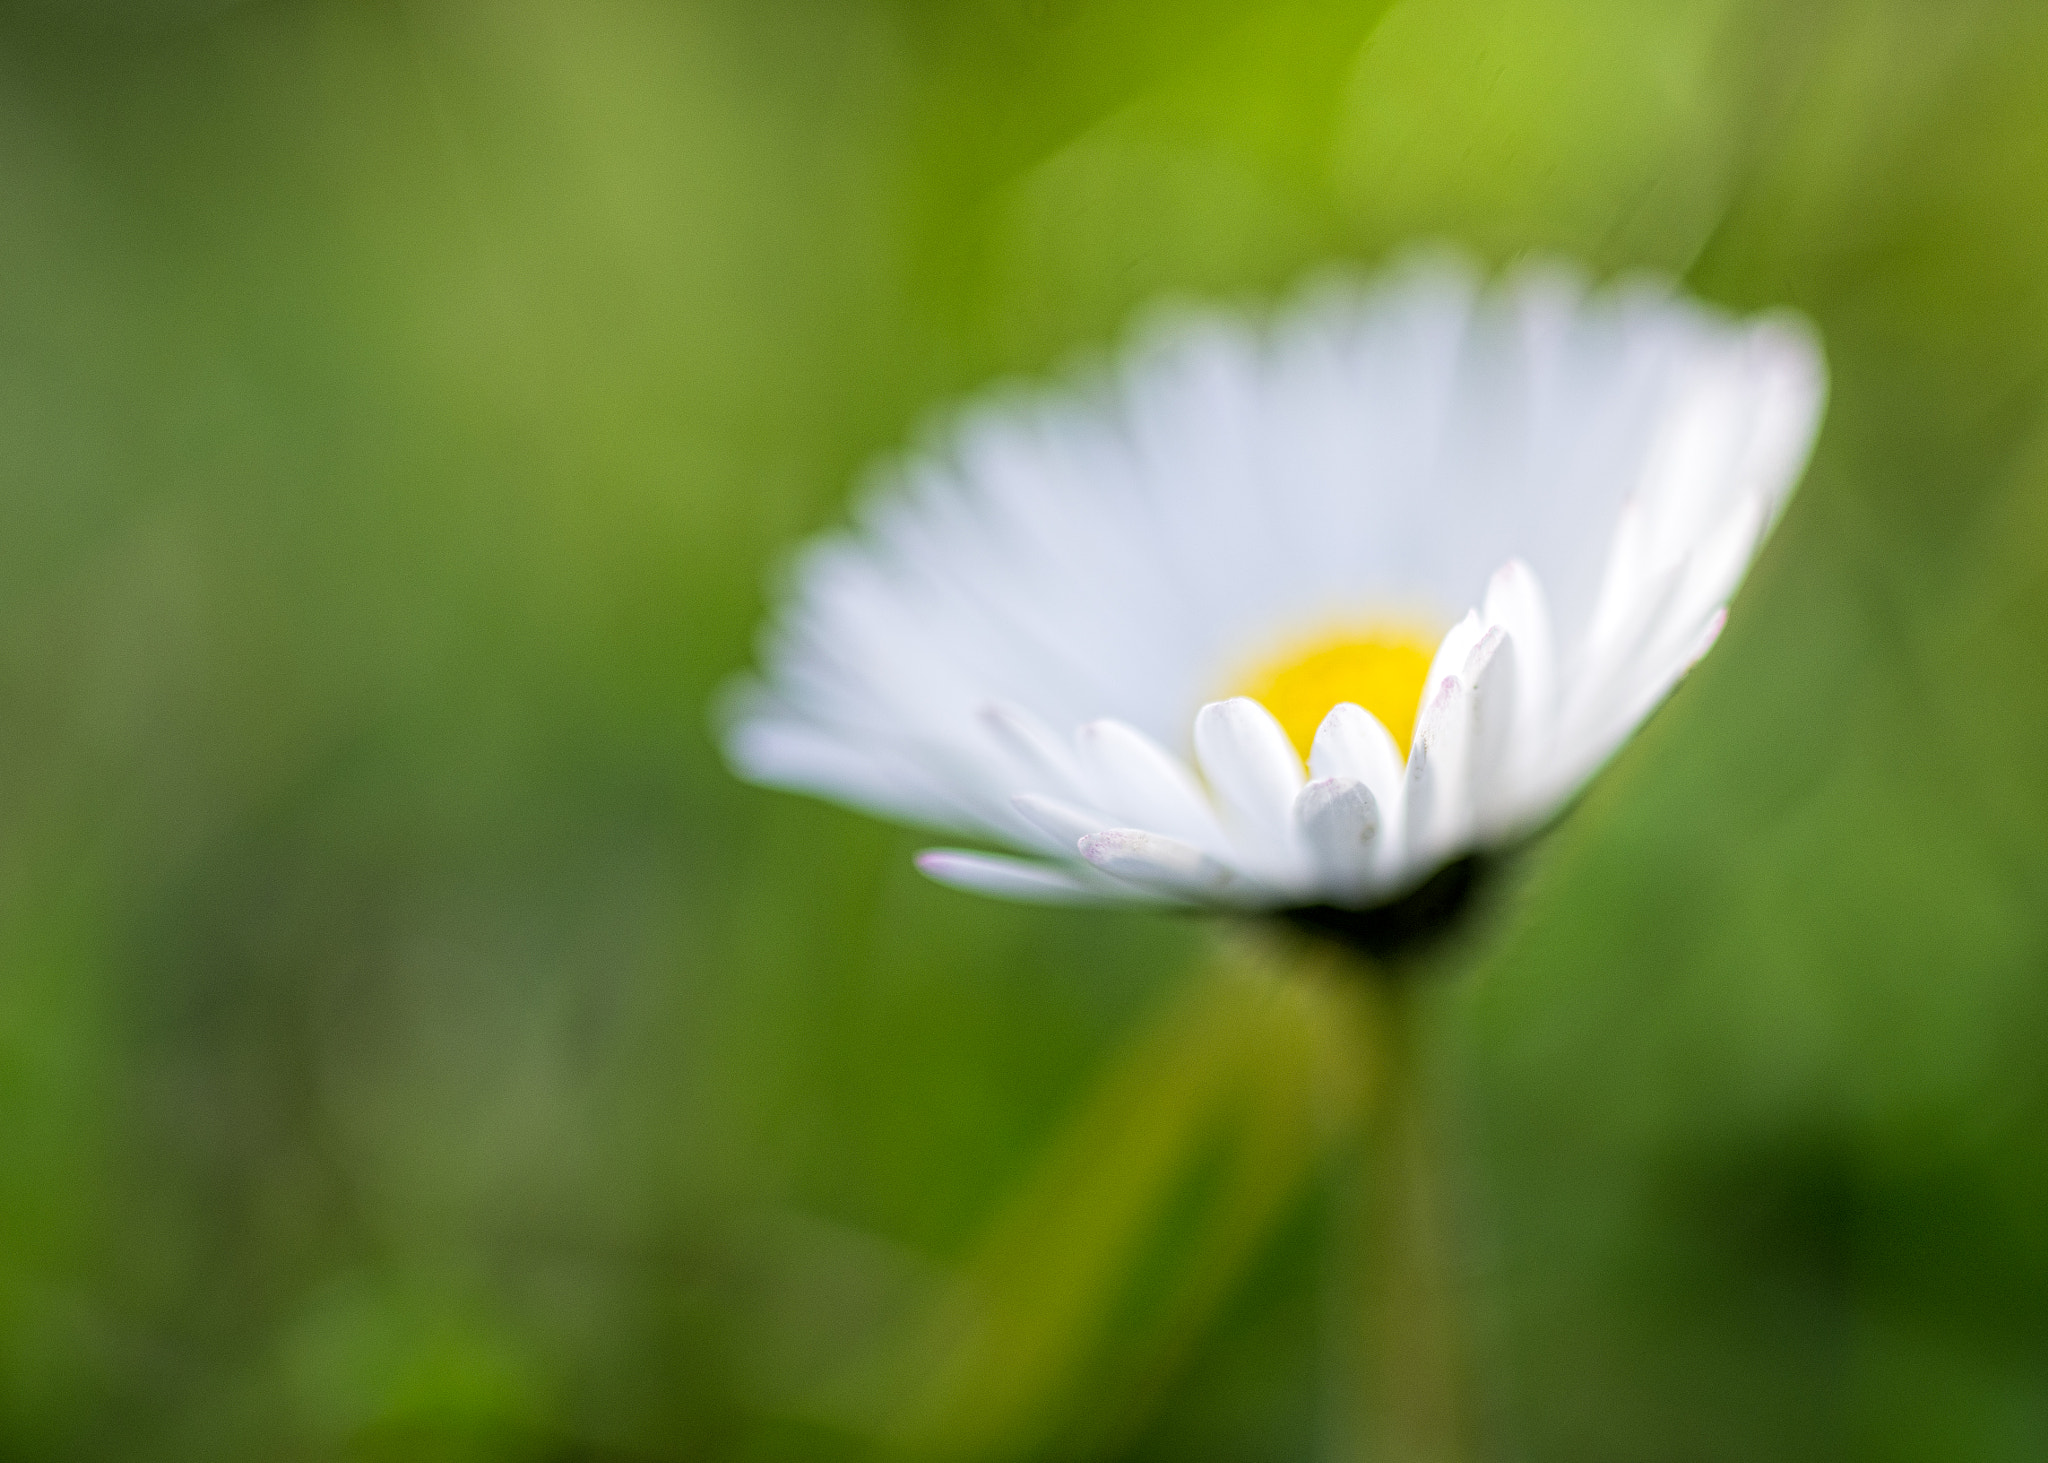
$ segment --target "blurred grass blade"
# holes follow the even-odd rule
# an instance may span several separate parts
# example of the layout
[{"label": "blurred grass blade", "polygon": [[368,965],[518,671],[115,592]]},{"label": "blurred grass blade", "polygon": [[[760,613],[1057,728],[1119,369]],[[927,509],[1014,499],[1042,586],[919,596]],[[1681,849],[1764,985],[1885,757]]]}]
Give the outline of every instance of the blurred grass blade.
[{"label": "blurred grass blade", "polygon": [[1039,1451],[1064,1427],[1067,1450],[1107,1448],[1134,1426],[1302,1187],[1334,1116],[1343,1117],[1356,1086],[1317,987],[1221,961],[1193,982],[1127,1044],[1056,1137],[1045,1157],[999,1209],[947,1301],[894,1360],[901,1408],[890,1431],[912,1455],[969,1458],[1018,1456]]}]

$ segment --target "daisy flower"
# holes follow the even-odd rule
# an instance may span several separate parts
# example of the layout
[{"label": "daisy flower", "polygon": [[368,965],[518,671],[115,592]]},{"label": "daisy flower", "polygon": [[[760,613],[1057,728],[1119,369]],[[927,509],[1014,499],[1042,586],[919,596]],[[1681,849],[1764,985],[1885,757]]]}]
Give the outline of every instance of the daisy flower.
[{"label": "daisy flower", "polygon": [[1822,409],[1825,375],[1815,339],[1793,318],[1733,319],[1648,281],[1593,291],[1566,268],[1530,265],[1491,288],[1460,261],[1432,257],[1364,282],[1315,288],[1272,320],[1188,313],[1154,324],[1118,362],[1051,391],[1007,394],[969,407],[883,474],[848,530],[805,551],[760,650],[763,669],[728,701],[726,750],[742,775],[998,845],[1009,853],[930,849],[917,862],[930,877],[979,893],[1038,900],[1368,911],[1404,897],[1445,866],[1522,837],[1556,813],[1715,641],[1730,598],[1801,471]]}]

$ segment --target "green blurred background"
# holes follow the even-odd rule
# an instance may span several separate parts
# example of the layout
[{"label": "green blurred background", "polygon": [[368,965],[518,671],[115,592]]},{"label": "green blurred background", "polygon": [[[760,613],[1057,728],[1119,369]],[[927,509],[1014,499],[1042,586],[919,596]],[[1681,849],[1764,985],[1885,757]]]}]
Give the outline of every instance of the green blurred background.
[{"label": "green blurred background", "polygon": [[1709,661],[1535,856],[1435,1014],[1449,1067],[1488,1427],[1502,1457],[1573,1460],[2048,1457],[2048,9],[1989,2],[966,0],[16,0],[0,11],[0,1457],[11,1459],[1308,1459],[1329,1406],[1320,1133],[1330,1064],[1298,990],[1215,974],[1206,930],[1150,915],[1025,911],[940,891],[909,870],[916,835],[730,780],[707,730],[707,699],[745,660],[773,570],[803,533],[838,521],[858,472],[953,397],[1104,349],[1160,295],[1270,301],[1312,271],[1437,237],[1503,262],[1530,248],[1671,273],[1729,306],[1796,305],[1824,332],[1835,393],[1814,467]]}]

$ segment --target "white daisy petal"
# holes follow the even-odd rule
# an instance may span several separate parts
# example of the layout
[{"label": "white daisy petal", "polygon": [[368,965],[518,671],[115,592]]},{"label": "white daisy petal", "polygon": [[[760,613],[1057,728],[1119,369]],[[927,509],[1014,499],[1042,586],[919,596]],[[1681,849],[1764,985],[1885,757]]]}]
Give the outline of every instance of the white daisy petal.
[{"label": "white daisy petal", "polygon": [[1384,815],[1389,807],[1398,804],[1404,757],[1392,736],[1373,714],[1354,703],[1342,702],[1332,707],[1319,726],[1312,745],[1309,763],[1311,777],[1318,779],[1344,778],[1359,781],[1371,790]]},{"label": "white daisy petal", "polygon": [[1356,892],[1368,885],[1378,861],[1375,840],[1380,828],[1377,801],[1364,781],[1335,777],[1307,782],[1295,800],[1294,812],[1303,840],[1316,860],[1316,885],[1337,898]]},{"label": "white daisy petal", "polygon": [[1751,328],[1747,337],[1744,365],[1751,379],[1754,413],[1748,448],[1738,469],[1743,486],[1770,499],[1774,512],[1788,497],[1809,450],[1826,395],[1826,377],[1819,342],[1805,322],[1785,315],[1767,318]]},{"label": "white daisy petal", "polygon": [[1471,701],[1466,686],[1457,676],[1445,677],[1422,711],[1407,768],[1404,792],[1404,834],[1410,859],[1420,867],[1438,860],[1460,842],[1470,818],[1468,767]]},{"label": "white daisy petal", "polygon": [[1072,795],[1081,790],[1081,779],[1072,755],[1043,723],[1024,708],[1005,703],[991,702],[980,708],[980,717],[992,740],[1011,757],[1020,775],[1042,789]]},{"label": "white daisy petal", "polygon": [[1302,764],[1279,723],[1265,707],[1248,698],[1239,697],[1203,706],[1195,718],[1194,737],[1199,763],[1232,829],[1255,862],[1267,870],[1290,873],[1299,862],[1293,819],[1293,801],[1306,780]]},{"label": "white daisy petal", "polygon": [[1487,625],[1505,630],[1515,643],[1519,712],[1513,732],[1517,756],[1525,763],[1541,758],[1554,721],[1557,669],[1551,619],[1542,584],[1528,564],[1512,558],[1490,578],[1481,613]]},{"label": "white daisy petal", "polygon": [[[1458,676],[1463,670],[1468,659],[1485,634],[1487,626],[1479,611],[1471,610],[1443,637],[1436,651],[1424,683],[1426,687],[1441,687],[1446,679]],[[1421,723],[1418,718],[1416,734],[1420,735]]]},{"label": "white daisy petal", "polygon": [[1115,820],[1061,800],[1037,794],[1017,794],[1011,801],[1015,810],[1043,840],[1046,851],[1057,856],[1071,856],[1077,852],[1082,838],[1114,825]]},{"label": "white daisy petal", "polygon": [[[1760,542],[1768,521],[1768,505],[1758,495],[1744,495],[1722,518],[1689,557],[1678,592],[1659,629],[1689,644],[1703,621],[1724,604],[1740,580]],[[1666,634],[1651,640],[1667,659],[1678,647],[1668,643]]]},{"label": "white daisy petal", "polygon": [[1622,504],[1608,550],[1598,594],[1572,670],[1580,675],[1611,658],[1614,644],[1629,634],[1637,622],[1637,613],[1652,571],[1647,515],[1638,499],[1631,497]]},{"label": "white daisy petal", "polygon": [[1163,894],[1215,898],[1245,886],[1245,881],[1234,870],[1181,840],[1144,830],[1112,829],[1080,839],[1079,851],[1089,864],[1113,877]]},{"label": "white daisy petal", "polygon": [[758,716],[743,722],[728,742],[728,757],[749,779],[768,786],[812,793],[854,804],[889,806],[913,821],[941,827],[952,826],[960,820],[960,810],[937,789],[915,761],[891,749],[781,716]]},{"label": "white daisy petal", "polygon": [[1825,369],[1810,330],[1789,317],[1737,322],[1650,282],[1597,291],[1564,266],[1533,265],[1490,289],[1464,263],[1437,253],[1357,284],[1323,284],[1271,323],[1187,312],[1154,322],[1119,363],[1064,390],[1003,394],[972,406],[883,473],[846,531],[826,536],[797,558],[785,604],[761,641],[762,672],[722,702],[727,755],[741,774],[1043,855],[1041,863],[938,850],[920,860],[936,878],[1009,897],[1169,901],[1251,907],[1330,901],[1361,908],[1399,896],[1447,861],[1509,841],[1552,814],[1655,707],[1705,645],[1798,478],[1825,400]]},{"label": "white daisy petal", "polygon": [[1517,735],[1521,725],[1521,684],[1517,643],[1502,627],[1491,627],[1468,657],[1461,682],[1469,687],[1467,778],[1470,816],[1481,834],[1489,834],[1510,823],[1515,815]]},{"label": "white daisy petal", "polygon": [[1095,804],[1114,814],[1117,820],[1173,836],[1208,850],[1220,852],[1225,842],[1212,807],[1187,767],[1139,731],[1115,719],[1102,719],[1084,724],[1075,734],[1076,746]]},{"label": "white daisy petal", "polygon": [[1635,687],[1610,710],[1603,721],[1588,731],[1574,757],[1561,765],[1553,782],[1554,795],[1560,797],[1596,770],[1664,699],[1692,667],[1711,649],[1726,625],[1726,610],[1716,610],[1695,633],[1682,652],[1660,666],[1656,673]]},{"label": "white daisy petal", "polygon": [[1049,864],[953,849],[931,849],[920,852],[914,860],[919,870],[933,880],[971,892],[1026,902],[1053,903],[1087,903],[1101,899],[1100,891],[1091,890],[1073,875]]},{"label": "white daisy petal", "polygon": [[1560,716],[1559,741],[1567,758],[1592,726],[1603,725],[1617,703],[1627,700],[1646,652],[1654,644],[1683,588],[1685,564],[1679,562],[1638,580],[1631,606],[1614,624],[1612,636],[1604,644],[1590,648],[1566,694]]},{"label": "white daisy petal", "polygon": [[1728,612],[1725,606],[1717,608],[1682,654],[1676,675],[1683,678],[1713,647],[1726,627]]}]

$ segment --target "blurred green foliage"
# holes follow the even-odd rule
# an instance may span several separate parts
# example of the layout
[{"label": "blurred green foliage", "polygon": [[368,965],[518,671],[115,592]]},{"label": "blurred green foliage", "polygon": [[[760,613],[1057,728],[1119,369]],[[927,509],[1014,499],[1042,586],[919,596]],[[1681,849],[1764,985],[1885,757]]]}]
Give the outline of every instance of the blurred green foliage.
[{"label": "blurred green foliage", "polygon": [[861,1459],[902,1455],[1216,1460],[1312,1456],[1323,1409],[1317,1131],[1347,1079],[1309,989],[1214,969],[1205,930],[1148,916],[1021,911],[926,887],[907,867],[915,836],[729,780],[706,730],[706,699],[746,659],[767,573],[801,534],[836,520],[861,467],[958,394],[1100,350],[1162,293],[1267,300],[1313,270],[1443,236],[1501,261],[1532,248],[1673,273],[1730,306],[1796,305],[1823,329],[1835,391],[1816,465],[1712,658],[1533,858],[1440,1009],[1494,1434],[1512,1456],[1572,1460],[2048,1457],[2048,74],[2048,12],[2019,0],[1402,0],[734,0],[19,0],[0,13],[0,1458]]}]

